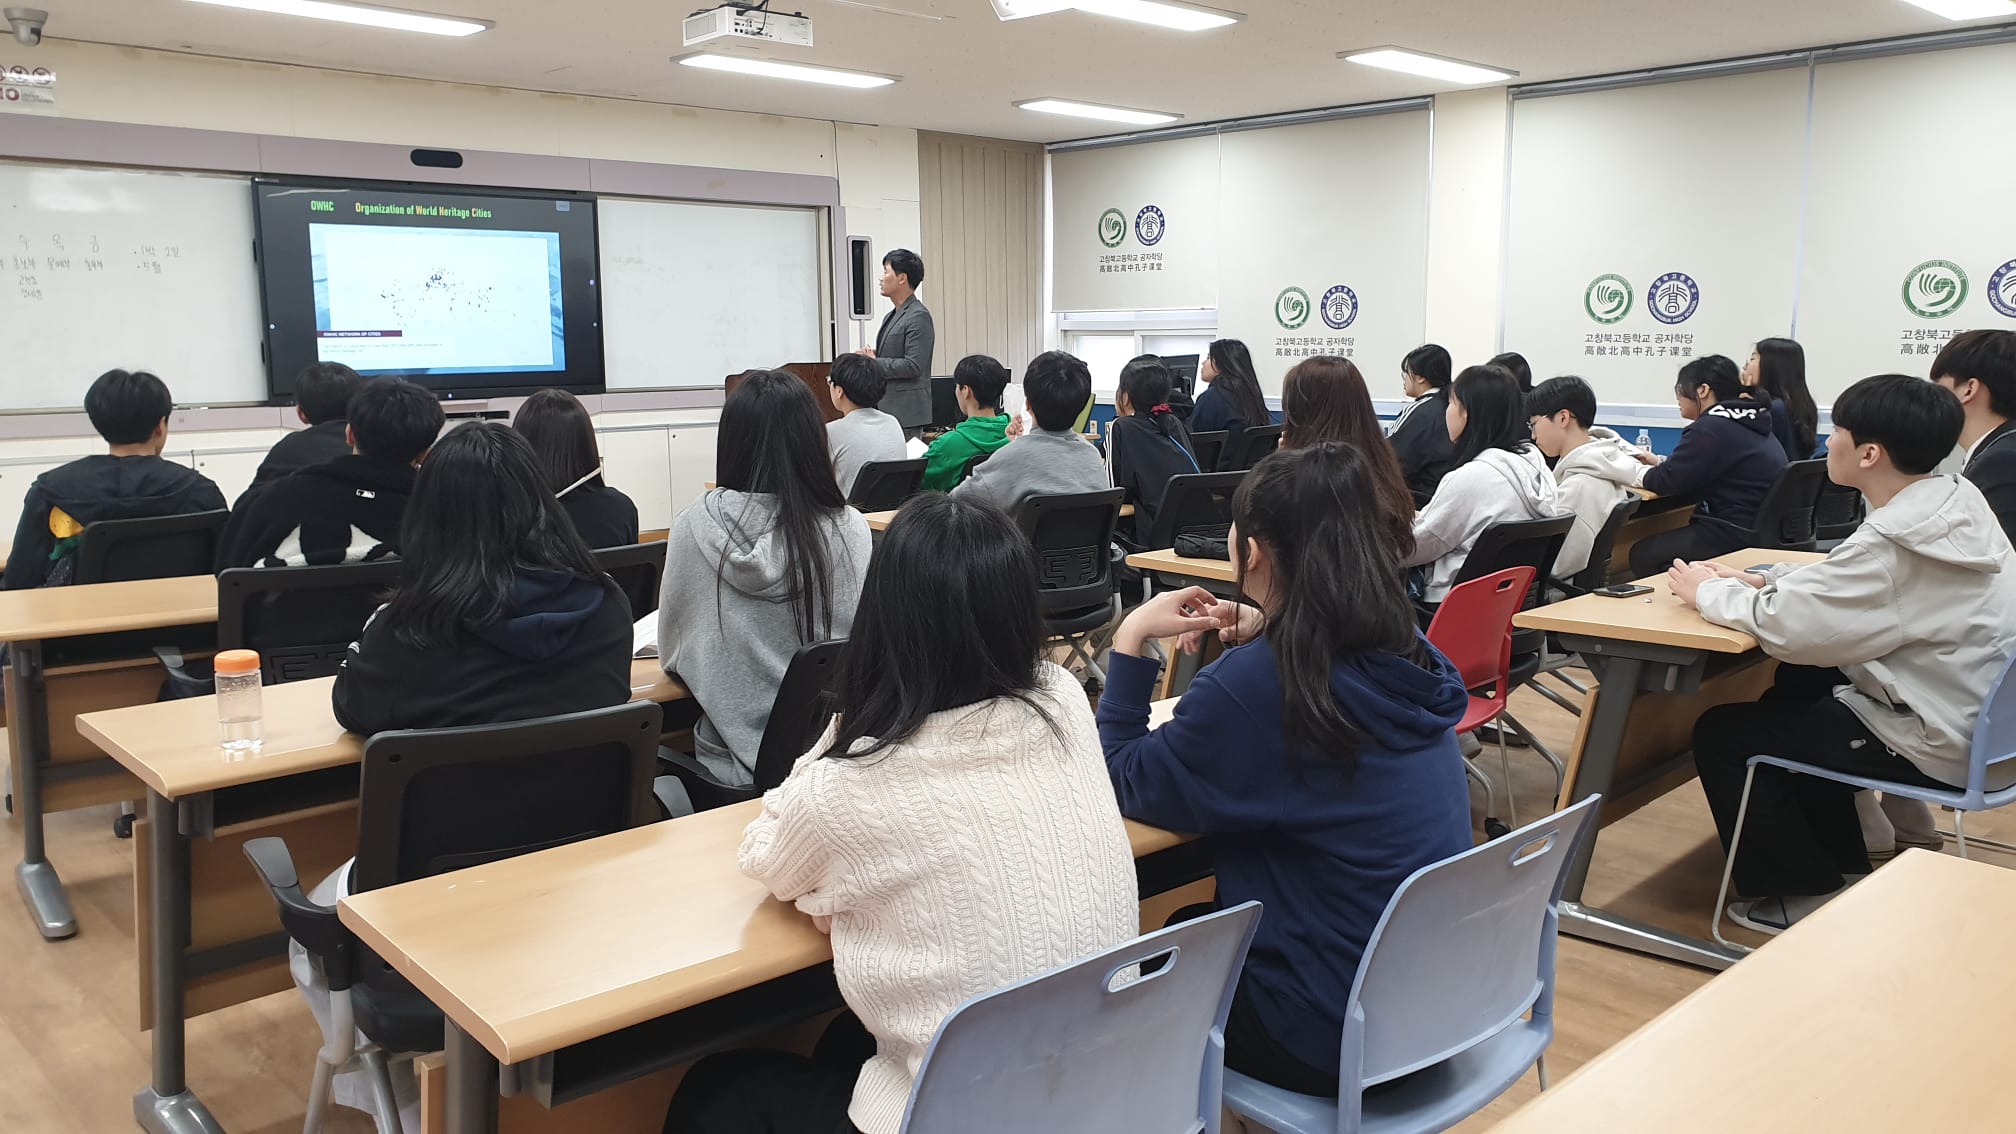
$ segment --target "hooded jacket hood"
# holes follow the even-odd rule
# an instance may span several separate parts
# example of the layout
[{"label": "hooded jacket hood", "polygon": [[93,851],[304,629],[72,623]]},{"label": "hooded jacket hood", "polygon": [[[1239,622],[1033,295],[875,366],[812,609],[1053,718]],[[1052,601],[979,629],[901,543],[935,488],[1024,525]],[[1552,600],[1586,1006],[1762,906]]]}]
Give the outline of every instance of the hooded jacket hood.
[{"label": "hooded jacket hood", "polygon": [[782,601],[789,597],[787,543],[778,522],[778,505],[775,495],[718,488],[704,495],[688,531],[706,563],[719,566],[720,578],[733,589],[751,597]]},{"label": "hooded jacket hood", "polygon": [[1590,430],[1591,440],[1562,456],[1555,467],[1556,480],[1564,482],[1572,475],[1588,475],[1625,487],[1634,486],[1642,466],[1635,457],[1636,448],[1607,430]]},{"label": "hooded jacket hood", "polygon": [[1534,519],[1546,518],[1558,514],[1554,503],[1557,492],[1554,475],[1545,465],[1527,454],[1536,453],[1538,449],[1529,449],[1518,453],[1496,448],[1486,450],[1473,459],[1473,463],[1485,466],[1506,480],[1515,490],[1527,513],[1523,518]]},{"label": "hooded jacket hood", "polygon": [[1701,417],[1725,420],[1741,426],[1751,432],[1767,436],[1772,435],[1772,414],[1768,405],[1744,399],[1727,402],[1720,402],[1704,411]]},{"label": "hooded jacket hood", "polygon": [[189,498],[211,488],[211,482],[193,469],[156,456],[119,457],[97,454],[44,473],[37,481],[47,502],[85,526],[98,521],[168,515],[204,510]]},{"label": "hooded jacket hood", "polygon": [[[1910,553],[1932,561],[1982,573],[2001,572],[2009,544],[1992,512],[1974,505],[1972,499],[1962,500],[1963,482],[1956,477],[1932,477],[1908,486],[1886,505],[1868,514],[1864,527]],[[1966,496],[1978,495],[1978,490],[1969,489]]]},{"label": "hooded jacket hood", "polygon": [[1354,724],[1386,747],[1404,751],[1428,745],[1460,721],[1469,701],[1459,673],[1439,651],[1416,635],[1429,657],[1425,666],[1393,654],[1365,652],[1353,654],[1332,668],[1330,687],[1341,705],[1346,706]]},{"label": "hooded jacket hood", "polygon": [[567,651],[583,627],[591,621],[609,596],[606,585],[567,573],[543,570],[521,569],[514,579],[506,611],[498,620],[473,632],[477,638],[514,657],[530,661],[547,661]]}]

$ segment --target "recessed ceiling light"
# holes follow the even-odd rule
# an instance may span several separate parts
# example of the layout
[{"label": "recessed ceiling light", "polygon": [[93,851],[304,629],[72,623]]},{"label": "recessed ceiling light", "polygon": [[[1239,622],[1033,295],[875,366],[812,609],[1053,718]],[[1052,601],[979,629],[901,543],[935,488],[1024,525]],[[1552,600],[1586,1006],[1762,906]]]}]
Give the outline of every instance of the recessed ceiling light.
[{"label": "recessed ceiling light", "polygon": [[2016,15],[2016,3],[2011,0],[1906,0],[1906,2],[1952,21],[1960,21]]},{"label": "recessed ceiling light", "polygon": [[278,14],[298,16],[387,29],[456,37],[473,35],[494,26],[488,21],[323,0],[194,0],[199,3]]},{"label": "recessed ceiling light", "polygon": [[1515,77],[1518,72],[1494,68],[1388,46],[1368,50],[1339,53],[1339,57],[1351,62],[1464,85],[1472,85],[1502,81]]},{"label": "recessed ceiling light", "polygon": [[786,79],[859,89],[882,87],[898,81],[897,77],[798,64],[784,63],[761,58],[702,53],[675,58],[677,62],[684,66],[764,77]]},{"label": "recessed ceiling light", "polygon": [[1181,31],[1199,31],[1228,26],[1244,19],[1243,14],[1168,0],[1076,0],[1071,6],[1088,13],[1133,21]]},{"label": "recessed ceiling light", "polygon": [[1177,114],[1148,111],[1051,98],[1042,98],[1015,103],[1018,107],[1025,110],[1135,125],[1161,125],[1179,120],[1182,116]]}]

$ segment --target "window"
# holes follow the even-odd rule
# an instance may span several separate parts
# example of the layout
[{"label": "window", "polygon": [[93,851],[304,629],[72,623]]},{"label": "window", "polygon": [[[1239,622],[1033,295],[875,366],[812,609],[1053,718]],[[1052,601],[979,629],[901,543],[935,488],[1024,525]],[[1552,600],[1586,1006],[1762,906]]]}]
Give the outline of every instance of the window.
[{"label": "window", "polygon": [[1127,361],[1144,353],[1165,356],[1202,355],[1216,336],[1217,312],[1213,311],[1075,312],[1058,315],[1061,348],[1083,359],[1090,369],[1095,393],[1105,402],[1113,399],[1121,370]]}]

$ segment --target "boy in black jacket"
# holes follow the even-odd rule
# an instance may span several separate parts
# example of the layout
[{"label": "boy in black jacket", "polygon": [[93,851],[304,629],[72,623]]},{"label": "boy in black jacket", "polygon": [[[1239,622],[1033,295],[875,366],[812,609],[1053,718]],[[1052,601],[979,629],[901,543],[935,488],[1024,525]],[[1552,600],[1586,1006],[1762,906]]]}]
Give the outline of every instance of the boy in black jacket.
[{"label": "boy in black jacket", "polygon": [[346,416],[350,401],[361,390],[364,381],[351,367],[338,363],[315,363],[304,369],[295,382],[297,416],[308,428],[290,434],[275,444],[257,471],[250,487],[255,490],[303,469],[338,459],[351,453]]},{"label": "boy in black jacket", "polygon": [[1934,360],[1930,373],[1931,380],[1953,392],[1961,402],[1965,417],[1960,443],[1967,456],[1962,474],[1982,492],[2005,532],[2016,542],[2016,420],[2016,331],[1983,329],[1965,332],[1950,340]]},{"label": "boy in black jacket", "polygon": [[0,589],[24,589],[71,582],[76,547],[84,527],[96,521],[190,514],[226,508],[222,493],[210,479],[185,466],[162,458],[173,401],[164,383],[150,372],[113,370],[99,376],[85,396],[85,412],[109,446],[108,455],[86,457],[41,474],[27,492]]},{"label": "boy in black jacket", "polygon": [[416,465],[438,436],[445,418],[435,394],[403,379],[383,378],[368,381],[349,404],[346,435],[353,454],[299,471],[246,496],[224,531],[218,567],[324,565],[375,560],[398,552],[400,528],[413,485]]}]

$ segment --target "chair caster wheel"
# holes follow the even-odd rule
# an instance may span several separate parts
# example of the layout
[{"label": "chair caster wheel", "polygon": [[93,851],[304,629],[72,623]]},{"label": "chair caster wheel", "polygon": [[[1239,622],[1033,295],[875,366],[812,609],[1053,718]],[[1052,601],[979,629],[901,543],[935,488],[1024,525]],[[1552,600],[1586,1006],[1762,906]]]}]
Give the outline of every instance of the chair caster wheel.
[{"label": "chair caster wheel", "polygon": [[1484,829],[1488,838],[1495,839],[1502,837],[1510,833],[1511,828],[1497,818],[1487,818],[1484,823]]},{"label": "chair caster wheel", "polygon": [[132,814],[122,814],[113,822],[113,832],[116,838],[124,840],[133,838],[134,826],[136,816]]}]

